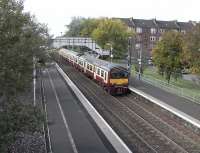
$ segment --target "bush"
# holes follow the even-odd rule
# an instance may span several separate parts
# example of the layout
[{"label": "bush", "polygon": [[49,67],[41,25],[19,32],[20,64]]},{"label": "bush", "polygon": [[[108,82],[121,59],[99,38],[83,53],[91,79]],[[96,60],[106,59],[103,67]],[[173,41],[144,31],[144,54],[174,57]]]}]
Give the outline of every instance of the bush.
[{"label": "bush", "polygon": [[0,113],[0,152],[6,152],[7,149],[9,145],[15,141],[16,135],[17,133],[21,132],[30,134],[30,135],[34,133],[34,132],[38,132],[41,133],[42,127],[44,120],[43,114],[41,113],[40,109],[31,105],[25,105],[18,101],[14,100],[13,100],[10,102],[6,103],[6,104],[4,108]]}]

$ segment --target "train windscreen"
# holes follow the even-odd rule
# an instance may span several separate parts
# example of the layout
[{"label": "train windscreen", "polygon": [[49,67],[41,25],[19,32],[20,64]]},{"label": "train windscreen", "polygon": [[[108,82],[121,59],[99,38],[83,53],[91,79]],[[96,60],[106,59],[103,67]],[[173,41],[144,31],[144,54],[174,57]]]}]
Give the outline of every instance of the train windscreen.
[{"label": "train windscreen", "polygon": [[117,79],[124,78],[128,78],[128,72],[124,69],[113,69],[110,74],[111,79]]}]

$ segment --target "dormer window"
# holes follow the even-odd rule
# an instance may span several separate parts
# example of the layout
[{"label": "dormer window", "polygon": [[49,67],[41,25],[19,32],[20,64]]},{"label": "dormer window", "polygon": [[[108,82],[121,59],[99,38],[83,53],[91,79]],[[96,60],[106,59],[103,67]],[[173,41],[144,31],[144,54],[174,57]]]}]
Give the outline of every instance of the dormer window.
[{"label": "dormer window", "polygon": [[141,44],[139,43],[138,42],[135,46],[136,49],[140,49],[141,48]]},{"label": "dormer window", "polygon": [[151,36],[150,39],[150,41],[156,41],[156,37],[155,36]]},{"label": "dormer window", "polygon": [[185,34],[187,32],[185,30],[181,30],[181,33]]},{"label": "dormer window", "polygon": [[160,33],[164,33],[165,31],[165,29],[160,29]]},{"label": "dormer window", "polygon": [[137,27],[136,29],[136,33],[142,33],[142,28],[141,27]]},{"label": "dormer window", "polygon": [[156,29],[155,28],[151,28],[151,34],[156,34]]}]

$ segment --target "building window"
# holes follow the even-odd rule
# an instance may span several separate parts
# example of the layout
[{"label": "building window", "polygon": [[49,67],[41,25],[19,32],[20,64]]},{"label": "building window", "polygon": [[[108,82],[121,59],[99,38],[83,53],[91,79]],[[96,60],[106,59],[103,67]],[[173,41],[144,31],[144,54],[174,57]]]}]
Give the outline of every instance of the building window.
[{"label": "building window", "polygon": [[165,29],[160,29],[160,33],[164,33],[165,31]]},{"label": "building window", "polygon": [[142,41],[141,37],[142,36],[138,35],[136,36],[136,40],[140,42],[141,41]]},{"label": "building window", "polygon": [[171,31],[178,32],[178,30],[176,29],[174,29]]},{"label": "building window", "polygon": [[154,48],[154,44],[150,44],[150,49],[153,49]]},{"label": "building window", "polygon": [[142,33],[142,28],[138,27],[136,29],[136,33]]},{"label": "building window", "polygon": [[128,30],[131,31],[134,29],[132,27],[128,27]]},{"label": "building window", "polygon": [[185,34],[187,32],[185,30],[181,30],[181,33]]},{"label": "building window", "polygon": [[156,37],[154,36],[150,36],[150,41],[156,41]]},{"label": "building window", "polygon": [[140,49],[141,45],[140,43],[137,43],[135,46],[136,49]]},{"label": "building window", "polygon": [[151,34],[156,34],[156,29],[155,28],[151,28]]}]

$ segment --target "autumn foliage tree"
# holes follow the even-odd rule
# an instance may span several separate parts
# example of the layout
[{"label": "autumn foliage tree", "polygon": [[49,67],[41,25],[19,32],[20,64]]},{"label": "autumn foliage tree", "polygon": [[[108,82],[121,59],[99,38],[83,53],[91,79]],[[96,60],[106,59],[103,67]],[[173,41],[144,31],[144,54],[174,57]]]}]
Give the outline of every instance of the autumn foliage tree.
[{"label": "autumn foliage tree", "polygon": [[106,48],[109,49],[107,45],[108,43],[112,45],[114,57],[121,57],[125,54],[127,53],[128,41],[128,37],[133,36],[134,32],[127,27],[127,25],[120,20],[114,19],[108,19],[106,18],[102,20],[101,21],[96,29],[93,31],[92,36],[102,48]]},{"label": "autumn foliage tree", "polygon": [[[112,45],[114,56],[115,57],[122,57],[126,52],[127,54],[128,38],[129,36],[133,36],[134,32],[128,28],[128,26],[120,20],[116,19],[102,18],[87,18],[89,19],[81,18],[73,18],[71,23],[66,27],[68,27],[68,31],[66,32],[65,36],[78,37],[90,37],[94,39],[102,48],[106,49],[110,49],[111,46],[109,46]],[[108,45],[106,44],[111,44],[109,45]]]},{"label": "autumn foliage tree", "polygon": [[191,72],[200,74],[200,24],[197,24],[191,31],[186,34],[184,41],[185,47],[184,46],[183,62],[189,69],[190,67]]},{"label": "autumn foliage tree", "polygon": [[168,80],[168,84],[172,75],[175,78],[177,78],[179,74],[180,75],[183,68],[182,60],[183,50],[183,38],[182,34],[177,32],[171,31],[164,33],[163,37],[162,35],[162,40],[158,42],[156,46],[153,50],[152,57],[153,55],[153,61],[155,65],[158,69],[159,73],[164,76]]}]

